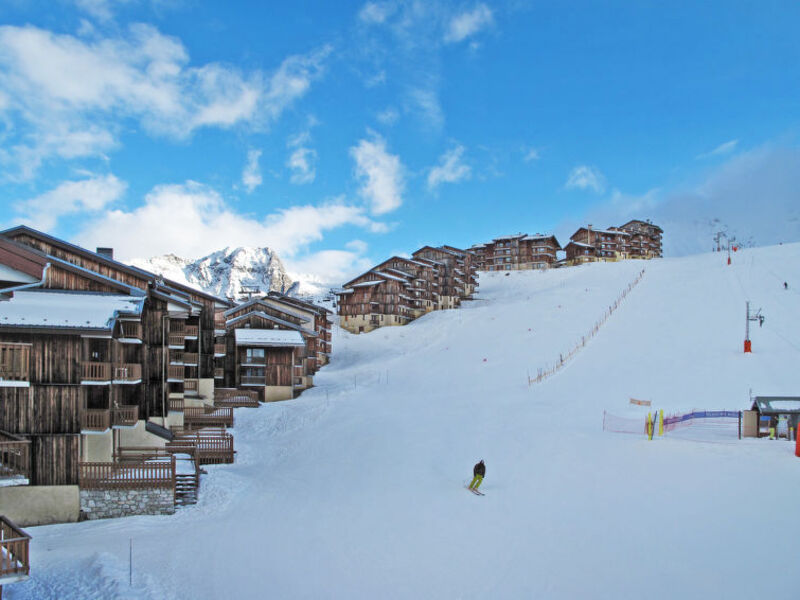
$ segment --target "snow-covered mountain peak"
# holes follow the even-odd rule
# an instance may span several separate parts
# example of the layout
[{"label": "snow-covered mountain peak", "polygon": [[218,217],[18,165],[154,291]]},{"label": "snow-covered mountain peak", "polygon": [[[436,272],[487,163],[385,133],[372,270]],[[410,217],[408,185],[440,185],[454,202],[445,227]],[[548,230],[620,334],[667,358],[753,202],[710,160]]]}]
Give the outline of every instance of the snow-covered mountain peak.
[{"label": "snow-covered mountain peak", "polygon": [[293,292],[296,285],[288,275],[278,255],[268,247],[232,247],[228,246],[195,260],[183,258],[171,253],[147,259],[136,259],[130,262],[136,266],[162,275],[167,278],[192,286],[218,296],[240,299],[245,291],[257,291],[263,293],[270,291]]}]

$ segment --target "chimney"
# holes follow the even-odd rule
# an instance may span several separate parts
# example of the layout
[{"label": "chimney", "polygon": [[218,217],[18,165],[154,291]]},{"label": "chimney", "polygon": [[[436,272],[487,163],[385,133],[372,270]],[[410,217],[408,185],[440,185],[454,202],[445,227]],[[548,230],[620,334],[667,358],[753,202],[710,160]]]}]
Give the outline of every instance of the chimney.
[{"label": "chimney", "polygon": [[114,252],[113,248],[105,247],[96,247],[96,254],[108,259],[113,260],[114,258]]}]

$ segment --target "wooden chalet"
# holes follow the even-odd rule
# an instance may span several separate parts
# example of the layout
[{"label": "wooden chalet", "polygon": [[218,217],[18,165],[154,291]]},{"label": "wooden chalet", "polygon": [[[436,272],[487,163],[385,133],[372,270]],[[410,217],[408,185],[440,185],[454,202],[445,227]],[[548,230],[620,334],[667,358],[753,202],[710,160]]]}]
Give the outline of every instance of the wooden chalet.
[{"label": "wooden chalet", "polygon": [[424,246],[412,254],[413,259],[429,263],[438,271],[439,295],[439,304],[438,308],[443,309],[457,308],[460,304],[462,299],[472,298],[467,286],[466,252],[449,250],[441,247]]},{"label": "wooden chalet", "polygon": [[620,227],[610,227],[606,229],[596,229],[590,225],[578,229],[571,237],[571,241],[565,248],[567,254],[566,259],[568,264],[579,264],[584,262],[601,261],[613,261],[629,259],[647,259],[658,258],[662,257],[661,244],[662,229],[656,225],[645,221],[633,220]]},{"label": "wooden chalet", "polygon": [[557,261],[557,251],[562,249],[556,237],[552,235],[531,235],[520,233],[519,234],[499,237],[486,244],[475,245],[471,249],[479,270],[492,271],[543,269],[552,267]]},{"label": "wooden chalet", "polygon": [[330,319],[331,311],[314,303],[273,291],[268,293],[264,300],[269,303],[276,303],[288,313],[307,317],[313,319],[313,329],[319,334],[316,340],[317,362],[317,369],[329,362],[332,351],[332,332]]},{"label": "wooden chalet", "polygon": [[313,385],[313,376],[327,358],[329,352],[330,334],[325,310],[303,301],[293,302],[279,294],[250,300],[223,312],[224,330],[218,330],[217,345],[224,344],[225,351],[218,354],[218,368],[222,369],[221,386],[257,390],[263,400],[269,401],[290,399]]},{"label": "wooden chalet", "polygon": [[397,275],[371,270],[344,284],[343,290],[339,292],[339,304],[340,326],[345,329],[354,333],[367,332],[382,326],[404,325],[413,319],[412,276],[402,277]]},{"label": "wooden chalet", "polygon": [[201,394],[213,395],[213,343],[214,307],[228,306],[227,302],[131,267],[23,226],[0,233],[0,430],[28,442],[27,479],[33,485],[77,485],[80,461],[111,461],[117,447],[165,442],[151,431],[167,432],[169,424],[182,424],[182,414],[170,414],[170,408],[184,408],[184,398],[201,400]]}]

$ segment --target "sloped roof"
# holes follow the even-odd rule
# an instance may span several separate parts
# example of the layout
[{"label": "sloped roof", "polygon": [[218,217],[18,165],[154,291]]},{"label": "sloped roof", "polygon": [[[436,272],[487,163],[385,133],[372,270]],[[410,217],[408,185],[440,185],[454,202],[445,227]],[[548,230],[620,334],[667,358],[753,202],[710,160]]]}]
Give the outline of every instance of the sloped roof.
[{"label": "sloped roof", "polygon": [[299,347],[304,346],[304,341],[301,334],[297,331],[293,330],[267,329],[260,329],[243,328],[235,330],[236,346],[290,347]]}]

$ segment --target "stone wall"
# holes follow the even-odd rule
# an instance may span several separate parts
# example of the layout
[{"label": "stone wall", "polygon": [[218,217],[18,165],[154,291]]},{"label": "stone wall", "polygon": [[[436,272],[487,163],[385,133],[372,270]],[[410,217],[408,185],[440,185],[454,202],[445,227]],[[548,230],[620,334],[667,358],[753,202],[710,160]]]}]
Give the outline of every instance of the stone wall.
[{"label": "stone wall", "polygon": [[160,488],[141,490],[80,490],[80,509],[87,519],[113,518],[136,515],[165,515],[174,513],[174,490]]}]

